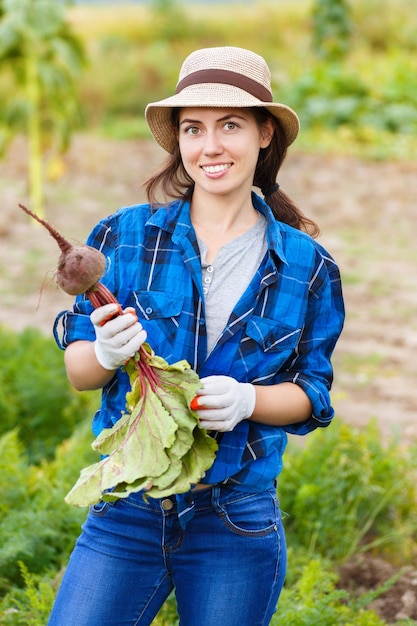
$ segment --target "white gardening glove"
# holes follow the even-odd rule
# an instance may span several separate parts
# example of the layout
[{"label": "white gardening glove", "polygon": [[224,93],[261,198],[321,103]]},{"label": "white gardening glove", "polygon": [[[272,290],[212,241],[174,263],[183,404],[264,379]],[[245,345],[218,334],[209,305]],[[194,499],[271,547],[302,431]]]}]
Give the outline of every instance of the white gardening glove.
[{"label": "white gardening glove", "polygon": [[[114,370],[118,368],[137,352],[146,339],[146,332],[138,321],[134,308],[126,308],[121,314],[117,315],[120,308],[117,304],[107,304],[96,309],[91,313],[90,318],[94,326],[96,334],[96,338],[94,345],[96,357],[102,367],[108,370]],[[112,318],[113,313],[117,316]]]},{"label": "white gardening glove", "polygon": [[200,421],[200,425],[208,430],[227,431],[231,431],[240,421],[250,418],[254,410],[256,399],[255,387],[249,383],[240,383],[231,377],[225,376],[210,376],[202,379],[203,387],[192,401],[191,406],[197,413]]}]

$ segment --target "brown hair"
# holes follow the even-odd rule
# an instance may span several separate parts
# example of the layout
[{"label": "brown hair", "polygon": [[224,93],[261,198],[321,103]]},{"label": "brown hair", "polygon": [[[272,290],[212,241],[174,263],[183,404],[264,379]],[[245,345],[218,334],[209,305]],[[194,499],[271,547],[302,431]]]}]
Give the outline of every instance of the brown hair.
[{"label": "brown hair", "polygon": [[[178,141],[174,150],[158,170],[147,179],[144,184],[149,203],[154,209],[162,205],[156,199],[158,190],[162,191],[166,198],[179,199],[191,199],[194,187],[194,182],[187,173],[182,162]],[[278,173],[287,153],[286,139],[280,122],[265,109],[255,107],[251,109],[259,126],[263,126],[269,118],[272,122],[274,127],[274,134],[268,147],[260,149],[258,160],[254,176],[253,185],[260,188],[263,193],[272,188],[275,184]],[[272,193],[265,196],[265,201],[271,209],[276,219],[299,230],[303,230],[315,238],[320,232],[318,225],[312,220],[306,217],[288,196],[278,187]],[[178,127],[179,109],[173,109],[172,115],[174,128]]]}]

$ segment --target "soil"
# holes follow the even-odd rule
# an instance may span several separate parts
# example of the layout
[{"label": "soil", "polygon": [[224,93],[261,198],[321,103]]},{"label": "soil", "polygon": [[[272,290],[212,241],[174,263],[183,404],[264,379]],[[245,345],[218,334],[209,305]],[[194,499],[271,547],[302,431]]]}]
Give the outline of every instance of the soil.
[{"label": "soil", "polygon": [[340,574],[339,587],[349,591],[356,596],[360,596],[378,589],[388,581],[389,589],[380,595],[368,605],[366,609],[372,609],[390,624],[394,624],[401,620],[417,620],[417,570],[409,566],[399,570],[389,563],[379,558],[367,556],[361,556],[352,559],[341,567]]},{"label": "soil", "polygon": [[[320,241],[338,261],[342,272],[347,315],[345,328],[334,355],[335,377],[333,400],[337,417],[360,429],[374,419],[384,437],[397,436],[406,443],[417,440],[417,247],[415,243],[417,184],[417,164],[412,162],[371,162],[343,156],[306,154],[292,151],[281,170],[280,181],[282,187],[321,228]],[[57,290],[52,273],[58,254],[55,243],[18,208],[18,203],[29,204],[27,196],[26,147],[20,139],[13,144],[6,159],[0,162],[0,323],[14,331],[20,331],[28,326],[35,326],[50,336],[54,318],[58,312],[71,306],[72,298]],[[55,163],[46,186],[47,219],[71,241],[82,241],[99,219],[120,207],[144,200],[141,182],[160,162],[165,154],[149,141],[112,141],[87,135],[77,135],[63,163]],[[374,609],[391,624],[404,616],[417,620],[417,569],[407,568],[390,590],[373,602]],[[341,586],[361,591],[379,586],[396,572],[393,566],[379,559],[364,557],[345,564],[341,572]]]}]

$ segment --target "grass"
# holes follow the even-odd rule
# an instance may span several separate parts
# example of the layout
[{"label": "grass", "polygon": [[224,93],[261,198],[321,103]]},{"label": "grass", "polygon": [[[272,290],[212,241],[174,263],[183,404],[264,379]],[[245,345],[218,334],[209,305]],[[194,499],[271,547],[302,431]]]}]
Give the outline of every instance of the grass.
[{"label": "grass", "polygon": [[366,387],[372,383],[377,373],[386,377],[396,376],[398,373],[391,360],[386,356],[379,353],[365,354],[367,355],[349,354],[344,354],[342,361],[343,371],[355,377],[355,381],[359,388]]},{"label": "grass", "polygon": [[337,129],[316,128],[310,129],[303,129],[297,139],[297,149],[304,152],[331,155],[343,155],[351,157],[357,157],[372,161],[417,161],[417,135],[394,135],[388,132],[378,131],[370,127],[366,128],[354,129],[347,126],[343,126]]}]

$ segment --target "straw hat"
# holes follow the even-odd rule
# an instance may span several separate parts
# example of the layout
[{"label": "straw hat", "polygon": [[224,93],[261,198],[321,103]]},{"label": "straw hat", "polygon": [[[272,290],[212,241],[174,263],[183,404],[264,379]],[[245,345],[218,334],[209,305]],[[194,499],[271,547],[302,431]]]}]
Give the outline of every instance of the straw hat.
[{"label": "straw hat", "polygon": [[147,105],[145,112],[146,120],[155,139],[167,152],[172,153],[177,142],[177,131],[173,125],[171,114],[174,107],[212,107],[227,108],[264,107],[281,122],[289,146],[295,139],[299,130],[299,119],[295,112],[289,107],[283,104],[273,102],[270,71],[264,59],[256,53],[238,47],[216,47],[197,50],[188,56],[181,67],[175,95]]}]

